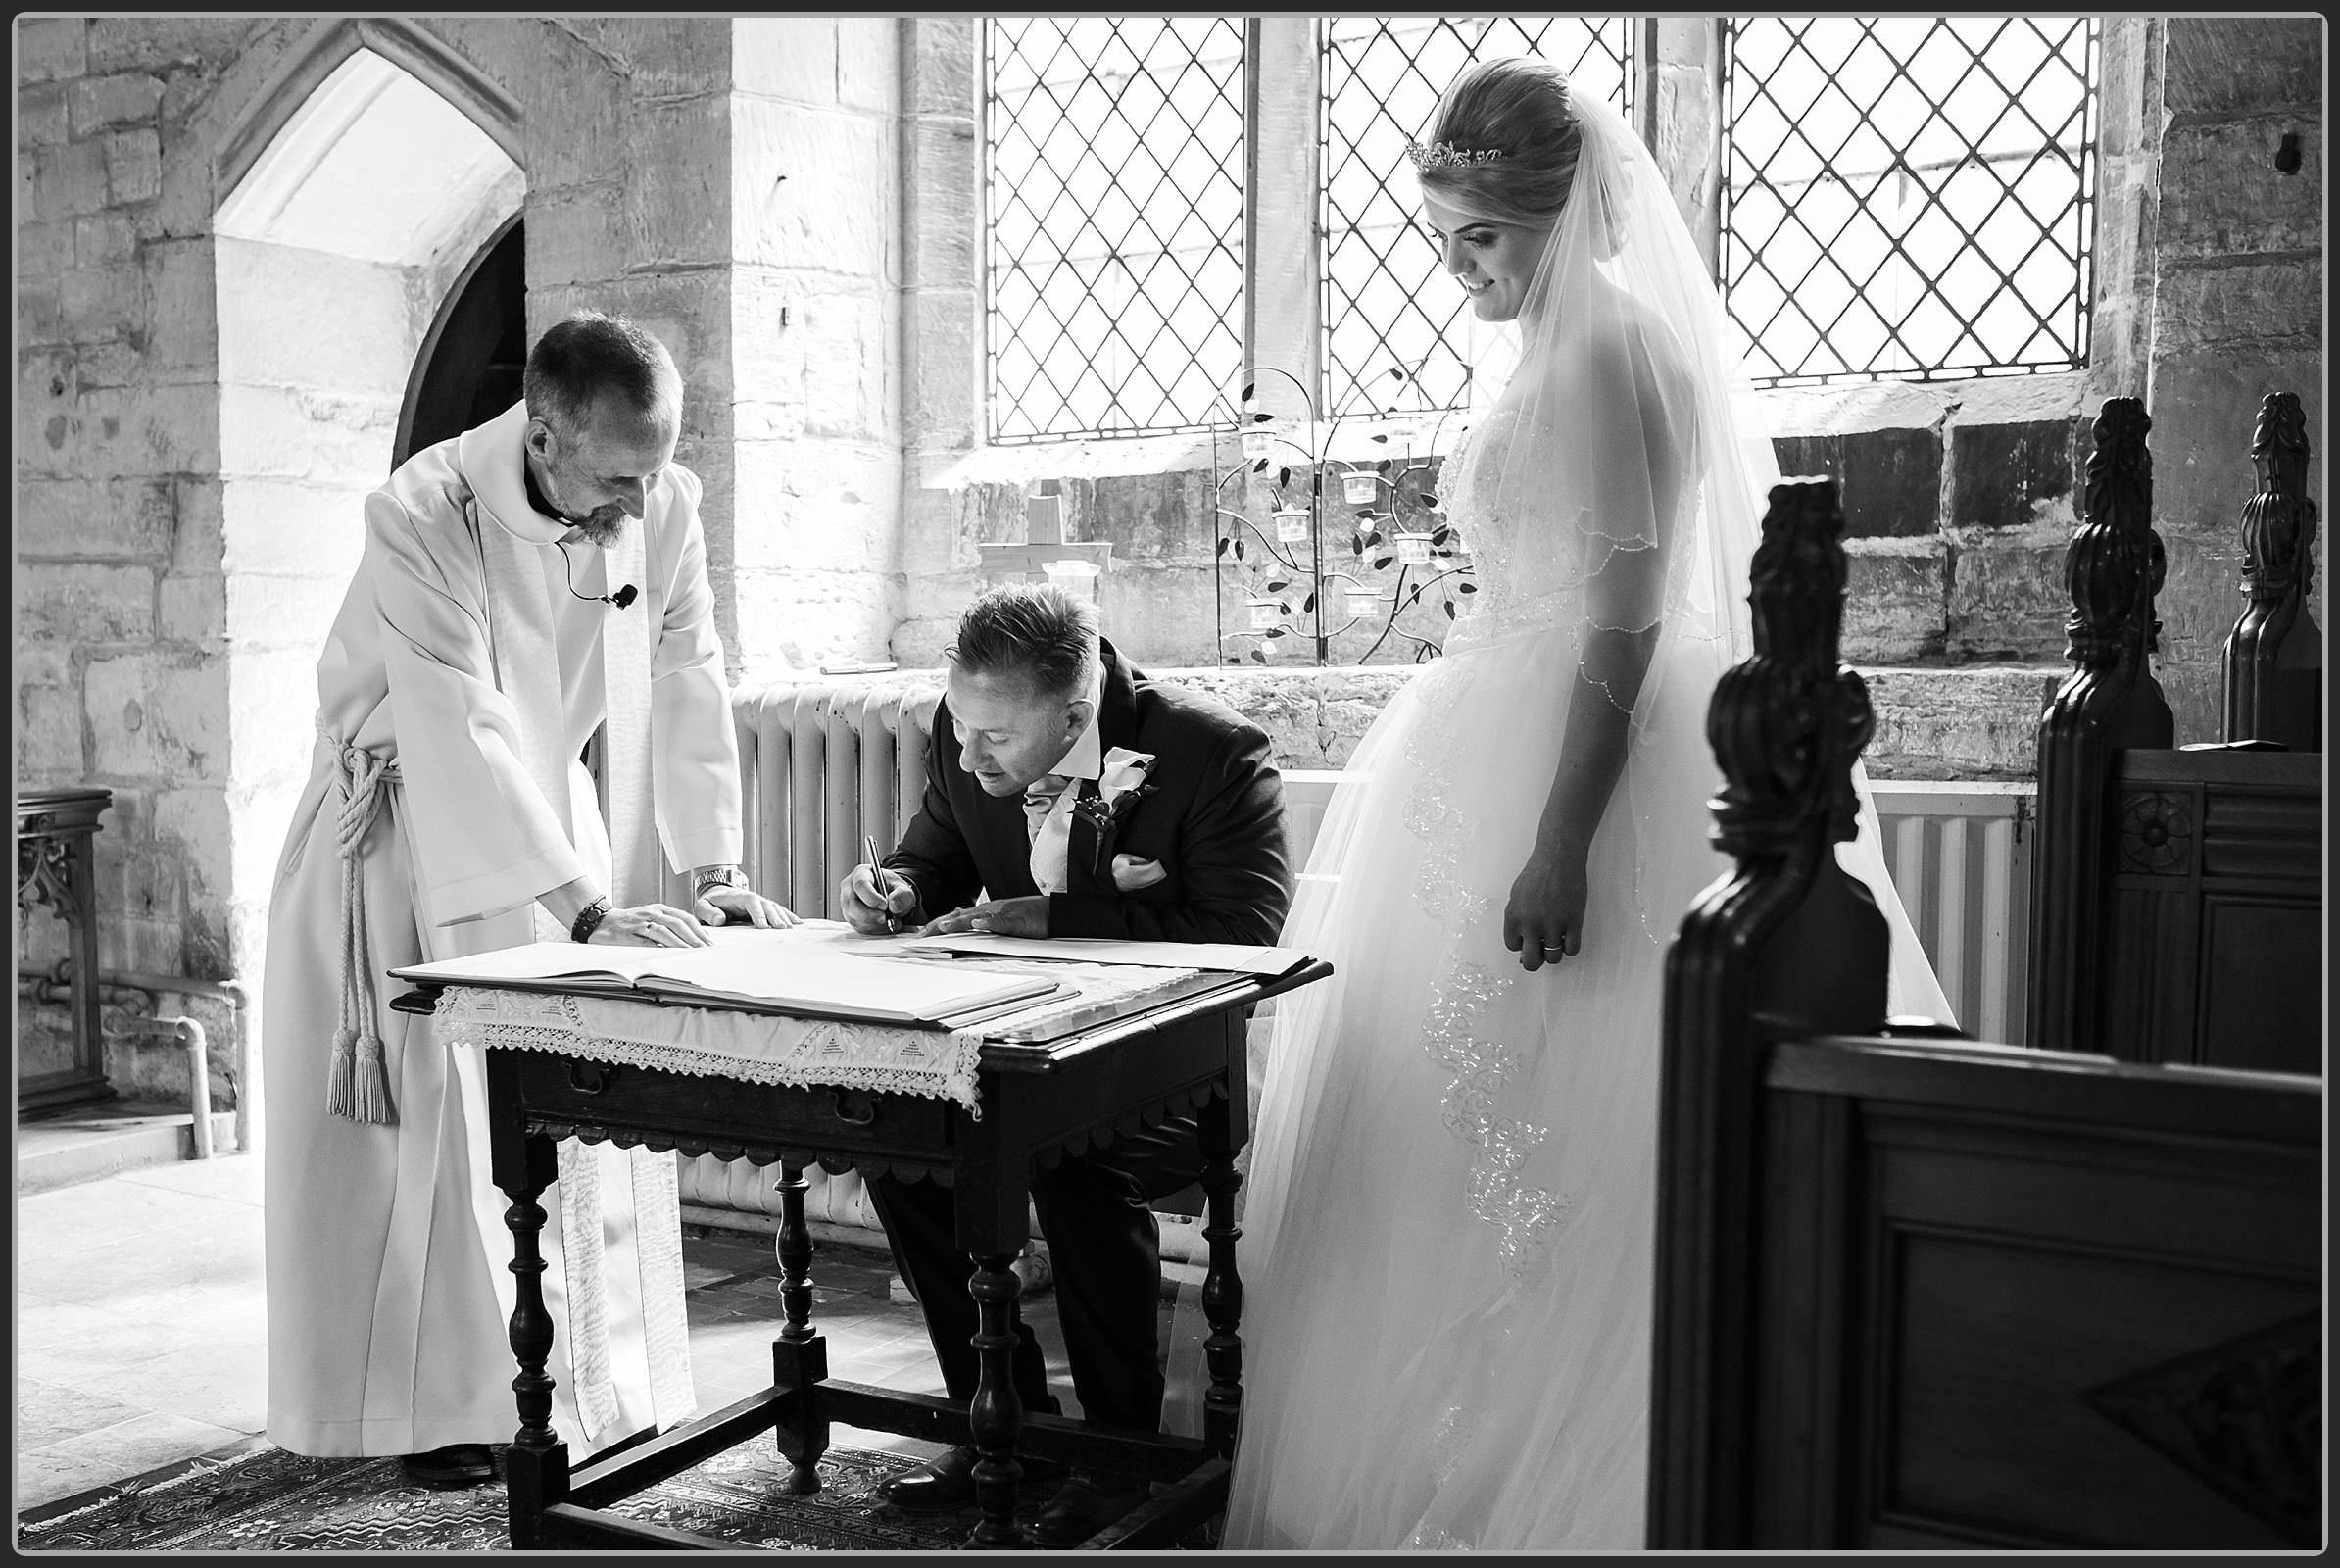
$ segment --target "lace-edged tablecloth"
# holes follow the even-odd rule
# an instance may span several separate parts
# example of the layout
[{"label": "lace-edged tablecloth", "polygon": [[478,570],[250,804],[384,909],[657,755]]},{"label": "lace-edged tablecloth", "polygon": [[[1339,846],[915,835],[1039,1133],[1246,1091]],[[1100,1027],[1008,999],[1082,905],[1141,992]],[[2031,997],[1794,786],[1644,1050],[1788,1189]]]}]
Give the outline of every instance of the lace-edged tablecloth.
[{"label": "lace-edged tablecloth", "polygon": [[983,962],[984,969],[1046,974],[1067,988],[1032,1006],[955,1030],[923,1029],[659,1004],[590,995],[543,993],[451,985],[439,997],[435,1017],[442,1038],[458,1045],[540,1050],[593,1060],[790,1087],[837,1087],[951,1100],[980,1119],[977,1080],[980,1046],[989,1031],[1011,1022],[1021,1030],[1097,1002],[1141,995],[1190,979],[1200,971],[1063,961],[999,959]]}]

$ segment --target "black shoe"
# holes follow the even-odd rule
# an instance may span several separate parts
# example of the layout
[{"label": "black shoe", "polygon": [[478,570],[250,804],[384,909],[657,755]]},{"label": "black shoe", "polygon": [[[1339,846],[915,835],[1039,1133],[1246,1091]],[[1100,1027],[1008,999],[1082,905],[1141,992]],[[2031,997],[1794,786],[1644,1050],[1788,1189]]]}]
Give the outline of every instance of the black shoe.
[{"label": "black shoe", "polygon": [[1144,1479],[1113,1476],[1077,1468],[1034,1522],[1033,1537],[1037,1544],[1053,1549],[1075,1547],[1150,1498],[1151,1489]]},{"label": "black shoe", "polygon": [[481,1444],[456,1444],[403,1457],[402,1464],[408,1481],[414,1484],[437,1487],[466,1487],[492,1482],[497,1478],[489,1446]]},{"label": "black shoe", "polygon": [[[970,1446],[954,1446],[920,1467],[882,1484],[878,1490],[882,1498],[907,1512],[922,1513],[951,1511],[975,1505],[977,1498],[973,1471],[981,1456],[978,1449]],[[1069,1468],[1061,1462],[1020,1455],[1023,1484],[1050,1483],[1066,1475]]]}]

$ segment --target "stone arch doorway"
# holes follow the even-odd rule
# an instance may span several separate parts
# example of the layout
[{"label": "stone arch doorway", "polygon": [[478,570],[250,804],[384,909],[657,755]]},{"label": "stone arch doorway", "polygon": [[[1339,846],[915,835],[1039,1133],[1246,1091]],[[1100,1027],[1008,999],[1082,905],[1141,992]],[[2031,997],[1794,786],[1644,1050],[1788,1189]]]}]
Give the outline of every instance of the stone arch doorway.
[{"label": "stone arch doorway", "polygon": [[498,243],[516,241],[526,177],[509,152],[512,126],[485,120],[472,94],[440,90],[455,68],[434,69],[403,32],[383,54],[362,28],[356,48],[337,32],[321,41],[315,71],[299,78],[297,103],[270,105],[264,141],[239,151],[213,221],[219,353],[223,635],[228,703],[226,815],[231,961],[256,999],[262,992],[267,909],[282,837],[311,761],[317,657],[364,548],[363,499],[391,472],[422,349],[468,284],[497,265]]},{"label": "stone arch doorway", "polygon": [[516,213],[490,238],[453,287],[426,336],[409,381],[391,460],[393,468],[414,453],[459,434],[504,412],[519,398],[527,345],[523,222]]}]

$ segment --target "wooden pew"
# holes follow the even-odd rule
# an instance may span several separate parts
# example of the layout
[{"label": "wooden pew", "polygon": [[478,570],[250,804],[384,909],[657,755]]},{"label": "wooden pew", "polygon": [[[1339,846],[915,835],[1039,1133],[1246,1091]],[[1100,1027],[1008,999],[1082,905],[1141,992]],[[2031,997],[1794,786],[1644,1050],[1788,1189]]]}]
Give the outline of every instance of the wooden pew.
[{"label": "wooden pew", "polygon": [[[2038,734],[2038,834],[2033,860],[2027,1043],[2041,1049],[2102,1053],[2125,1059],[2319,1073],[2322,1069],[2321,758],[2253,738],[2238,745],[2174,748],[2171,711],[2150,667],[2164,551],[2151,522],[2150,420],[2137,399],[2110,399],[2103,405],[2087,468],[2084,518],[2070,547],[2069,674],[2042,714]],[[2261,418],[2267,481],[2246,513],[2246,541],[2255,541],[2270,599],[2254,602],[2229,648],[2229,691],[2267,694],[2277,689],[2252,672],[2261,659],[2276,670],[2281,635],[2298,621],[2300,510],[2291,503],[2306,461],[2296,408]],[[2289,558],[2270,542],[2290,539]]]},{"label": "wooden pew", "polygon": [[2166,1065],[1883,1032],[1886,940],[1882,917],[1829,851],[1853,831],[1849,766],[1874,722],[1861,679],[1836,662],[1844,568],[1835,485],[1826,481],[1776,488],[1751,575],[1756,653],[1718,684],[1707,726],[1724,776],[1712,837],[1736,863],[1685,915],[1668,961],[1661,1104],[1648,1544],[1663,1549],[2281,1548],[2316,1545],[2321,1528],[2321,1082],[2312,1077]]}]

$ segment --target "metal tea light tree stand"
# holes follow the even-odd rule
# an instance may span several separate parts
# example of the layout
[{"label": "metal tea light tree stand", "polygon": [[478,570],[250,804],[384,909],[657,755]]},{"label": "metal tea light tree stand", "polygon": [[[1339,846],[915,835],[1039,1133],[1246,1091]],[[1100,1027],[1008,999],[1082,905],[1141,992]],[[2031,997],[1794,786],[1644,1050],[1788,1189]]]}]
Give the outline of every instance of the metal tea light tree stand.
[{"label": "metal tea light tree stand", "polygon": [[[1329,664],[1331,640],[1361,625],[1379,630],[1357,662],[1365,662],[1393,637],[1411,646],[1415,662],[1438,655],[1440,644],[1402,623],[1408,612],[1433,603],[1450,622],[1458,614],[1458,598],[1478,591],[1467,545],[1444,518],[1436,493],[1428,484],[1437,436],[1453,410],[1441,411],[1419,460],[1413,451],[1420,418],[1407,418],[1370,438],[1379,444],[1400,439],[1402,455],[1363,464],[1328,458],[1341,416],[1324,426],[1303,384],[1279,368],[1260,368],[1292,382],[1309,413],[1308,447],[1292,440],[1289,424],[1250,409],[1257,383],[1243,387],[1235,416],[1245,463],[1222,473],[1213,448],[1216,558],[1223,567],[1231,560],[1244,577],[1259,576],[1244,592],[1247,625],[1227,628],[1223,571],[1217,598],[1219,641],[1225,662],[1270,662],[1278,640],[1305,632],[1311,636],[1315,664]],[[1326,569],[1322,519],[1328,471],[1339,482],[1342,502],[1353,509],[1349,544],[1356,571]],[[1271,528],[1225,503],[1226,485],[1241,474],[1265,474],[1273,464]],[[1294,480],[1293,465],[1278,457],[1296,459],[1307,474],[1305,505],[1287,495]],[[1428,526],[1401,527],[1409,508]],[[1338,617],[1328,607],[1335,591],[1341,596]],[[1392,376],[1419,384],[1402,369],[1390,369]],[[1423,475],[1408,495],[1408,478]],[[1297,546],[1307,546],[1304,567]]]}]

